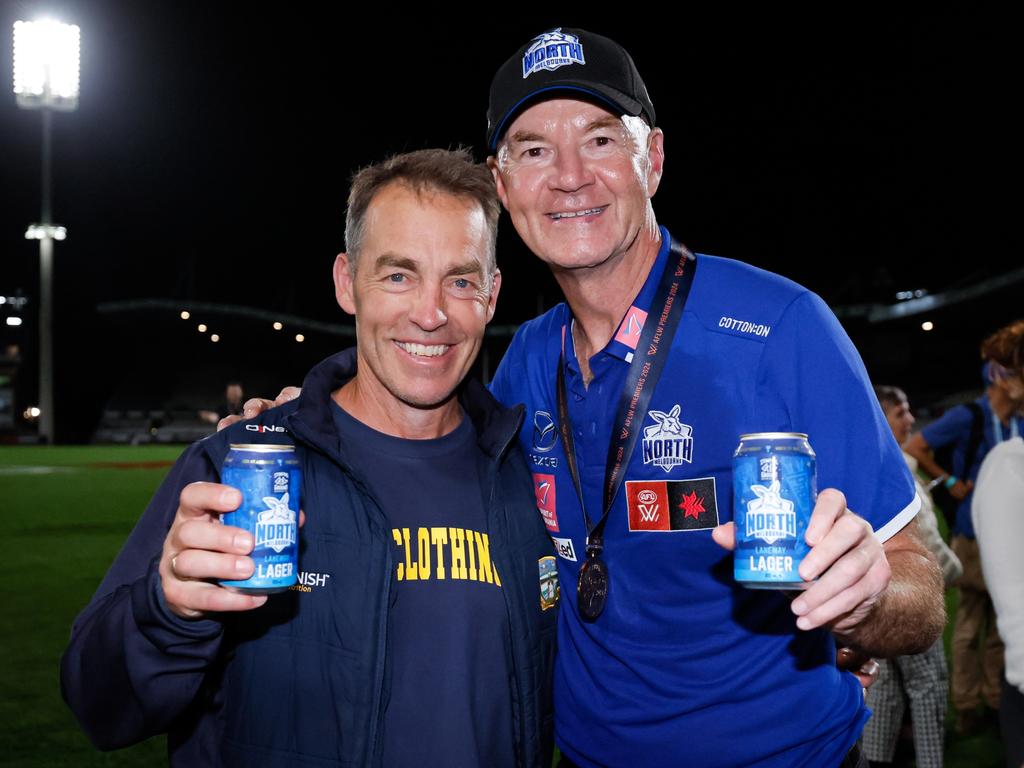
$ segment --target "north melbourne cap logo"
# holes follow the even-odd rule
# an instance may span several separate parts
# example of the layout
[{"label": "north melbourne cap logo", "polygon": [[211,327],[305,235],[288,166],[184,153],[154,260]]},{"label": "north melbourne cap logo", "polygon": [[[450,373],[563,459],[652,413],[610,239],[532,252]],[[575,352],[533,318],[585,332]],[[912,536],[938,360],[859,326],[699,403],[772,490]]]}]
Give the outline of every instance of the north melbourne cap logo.
[{"label": "north melbourne cap logo", "polygon": [[560,27],[535,37],[533,44],[526,49],[522,61],[522,75],[524,79],[536,72],[543,70],[553,71],[564,66],[574,64],[586,65],[582,44],[577,36],[562,32]]}]

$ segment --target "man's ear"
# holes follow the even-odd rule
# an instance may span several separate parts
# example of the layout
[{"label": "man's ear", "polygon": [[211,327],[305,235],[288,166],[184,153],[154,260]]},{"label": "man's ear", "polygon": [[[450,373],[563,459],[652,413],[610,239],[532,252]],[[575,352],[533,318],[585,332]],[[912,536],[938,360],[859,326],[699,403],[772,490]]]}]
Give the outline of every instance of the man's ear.
[{"label": "man's ear", "polygon": [[337,256],[333,266],[333,276],[337,301],[340,307],[347,313],[354,316],[356,312],[356,308],[354,292],[354,281],[348,254],[343,252]]},{"label": "man's ear", "polygon": [[491,290],[488,301],[486,322],[490,322],[493,318],[495,312],[497,299],[501,284],[501,273],[499,269],[495,268],[492,278]]},{"label": "man's ear", "polygon": [[508,211],[507,196],[501,175],[498,162],[496,156],[492,155],[487,158],[487,165],[491,172],[495,183],[498,196],[504,208]]},{"label": "man's ear", "polygon": [[653,198],[660,184],[665,159],[664,146],[664,134],[660,128],[654,128],[649,138],[648,149],[648,168],[647,189],[649,198]]}]

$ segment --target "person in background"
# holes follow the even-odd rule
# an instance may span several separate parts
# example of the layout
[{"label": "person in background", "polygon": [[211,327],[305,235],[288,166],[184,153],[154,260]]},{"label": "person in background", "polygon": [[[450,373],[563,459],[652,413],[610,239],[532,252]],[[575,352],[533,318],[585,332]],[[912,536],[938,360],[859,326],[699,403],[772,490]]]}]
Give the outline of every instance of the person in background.
[{"label": "person in background", "polygon": [[[972,510],[972,520],[980,553],[981,566],[994,606],[999,632],[1005,644],[1005,673],[1002,680],[1000,723],[1008,768],[1021,768],[1024,764],[1024,559],[1021,555],[1021,547],[1024,543],[1024,439],[1018,436],[997,445],[986,457],[978,475]],[[1024,321],[1018,321],[1002,329],[987,340],[984,350],[992,363],[994,376],[1004,383],[1018,405],[1018,415],[1024,405]]]},{"label": "person in background", "polygon": [[[985,394],[972,402],[951,409],[912,437],[905,446],[905,451],[913,456],[927,475],[944,483],[952,496],[959,501],[952,524],[951,546],[963,564],[963,574],[958,583],[960,598],[954,621],[952,644],[952,696],[958,734],[967,735],[975,731],[981,722],[978,710],[982,704],[993,712],[998,711],[1003,664],[1003,645],[995,626],[993,609],[981,568],[971,517],[971,506],[974,484],[984,457],[993,447],[1023,433],[1024,421],[1018,412],[1020,400],[990,357],[992,344],[998,332],[982,343],[983,374],[986,384]],[[931,451],[952,445],[952,466],[940,467]]]},{"label": "person in background", "polygon": [[222,419],[228,416],[242,414],[244,393],[241,383],[237,381],[229,381],[225,388],[225,401],[218,410],[201,410],[199,414],[200,418],[207,423],[216,424]]},{"label": "person in background", "polygon": [[[893,763],[907,705],[909,703],[917,768],[940,768],[943,764],[944,722],[948,696],[948,672],[941,637],[926,652],[880,660],[879,678],[867,691],[867,703],[873,715],[864,728],[862,746],[871,766],[887,766]],[[929,492],[917,476],[917,460],[905,452],[903,456],[914,477],[918,495],[923,502],[916,518],[921,539],[939,562],[946,587],[962,575],[963,569],[958,558],[941,537]],[[902,447],[908,440],[915,420],[904,392],[895,386],[875,386],[874,390],[895,438]]]}]

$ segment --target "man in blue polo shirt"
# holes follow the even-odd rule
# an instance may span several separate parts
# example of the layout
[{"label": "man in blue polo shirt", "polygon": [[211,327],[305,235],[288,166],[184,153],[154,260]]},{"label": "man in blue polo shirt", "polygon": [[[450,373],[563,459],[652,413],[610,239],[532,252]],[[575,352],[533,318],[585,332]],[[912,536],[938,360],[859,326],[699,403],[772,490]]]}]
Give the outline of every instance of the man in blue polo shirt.
[{"label": "man in blue polo shirt", "polygon": [[[627,52],[607,38],[576,29],[555,29],[529,41],[499,69],[490,88],[488,148],[499,195],[524,243],[550,266],[568,301],[520,328],[491,385],[502,403],[526,402],[528,422],[519,439],[532,467],[538,507],[557,549],[561,584],[578,586],[561,605],[556,673],[556,740],[568,765],[824,766],[859,763],[854,745],[867,714],[858,682],[835,668],[833,636],[878,656],[923,650],[936,639],[944,620],[938,571],[913,532],[918,502],[910,476],[876,402],[859,356],[832,313],[816,295],[785,279],[731,260],[691,254],[656,223],[651,200],[659,185],[664,161],[663,137],[643,82]],[[833,489],[821,492],[806,539],[814,546],[799,572],[816,583],[791,602],[782,593],[744,590],[733,583],[731,558],[716,544],[732,545],[732,454],[742,432],[806,432],[817,454],[819,487]]]}]

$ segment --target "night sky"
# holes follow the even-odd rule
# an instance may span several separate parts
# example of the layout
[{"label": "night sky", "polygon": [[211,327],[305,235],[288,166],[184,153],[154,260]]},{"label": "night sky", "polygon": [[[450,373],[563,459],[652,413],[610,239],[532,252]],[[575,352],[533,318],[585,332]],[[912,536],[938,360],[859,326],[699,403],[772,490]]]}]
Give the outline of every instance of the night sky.
[{"label": "night sky", "polygon": [[[856,4],[848,17],[682,11],[685,24],[671,30],[648,11],[554,15],[500,7],[492,18],[408,16],[389,5],[372,27],[309,3],[256,11],[249,3],[79,2],[0,4],[0,80],[0,295],[28,297],[21,328],[0,327],[0,348],[18,342],[24,362],[16,380],[20,409],[35,398],[38,273],[37,244],[22,239],[26,226],[40,218],[40,114],[18,109],[11,88],[11,27],[15,19],[51,15],[82,27],[82,85],[79,110],[54,116],[54,219],[68,228],[68,240],[56,244],[55,317],[58,438],[87,441],[103,407],[156,407],[171,401],[217,400],[227,378],[242,378],[249,393],[272,394],[349,341],[318,326],[290,325],[275,333],[267,321],[201,310],[182,322],[177,311],[207,303],[239,305],[326,323],[350,324],[335,302],[329,268],[342,243],[347,181],[353,171],[392,152],[435,146],[471,145],[482,160],[487,90],[494,69],[529,37],[558,24],[584,27],[616,38],[630,50],[646,82],[666,136],[666,175],[654,204],[660,220],[694,250],[737,258],[786,275],[820,293],[833,307],[894,302],[897,290],[947,291],[1022,267],[1019,233],[1004,233],[1014,202],[988,199],[987,190],[1011,174],[1005,147],[1018,86],[1008,86],[1015,57],[1000,38],[1008,21],[957,14],[877,15]],[[902,385],[920,405],[977,384],[977,341],[1023,312],[1019,284],[931,314],[880,323],[843,316],[875,380]],[[505,280],[495,323],[518,324],[557,302],[557,287],[503,218],[498,256]],[[204,320],[223,337],[219,345],[194,330]],[[507,340],[496,337],[487,350],[492,367]],[[130,300],[163,300],[147,309],[124,309]],[[926,318],[936,323],[930,334],[919,329]]]}]

